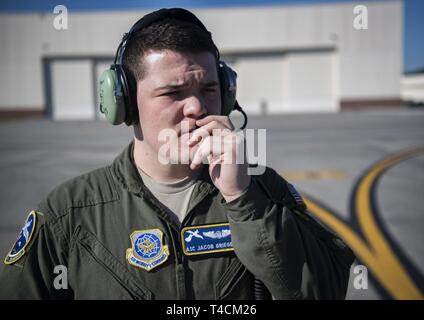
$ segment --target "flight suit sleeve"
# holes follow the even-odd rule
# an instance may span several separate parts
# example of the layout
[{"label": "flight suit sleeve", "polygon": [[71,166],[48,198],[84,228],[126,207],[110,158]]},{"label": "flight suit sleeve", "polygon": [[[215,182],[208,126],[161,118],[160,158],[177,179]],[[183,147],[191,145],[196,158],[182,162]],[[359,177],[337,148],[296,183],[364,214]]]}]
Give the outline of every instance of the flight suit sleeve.
[{"label": "flight suit sleeve", "polygon": [[[48,219],[43,211],[36,211],[36,225],[32,236],[25,248],[25,253],[17,260],[10,259],[10,252],[6,257],[0,279],[0,299],[58,299],[69,298],[70,294],[70,290],[62,290],[67,287],[63,282],[67,276],[63,274],[67,263],[63,248],[65,245],[64,241],[58,220]],[[57,276],[61,276],[58,282],[59,286],[54,284],[55,280]],[[55,269],[57,265],[62,267],[59,269]]]},{"label": "flight suit sleeve", "polygon": [[259,177],[252,177],[250,186],[239,198],[227,203],[222,199],[222,204],[226,208],[231,230],[233,247],[238,258],[255,277],[262,281],[275,299],[344,299],[346,294],[349,279],[350,267],[355,257],[352,252],[340,238],[330,232],[319,224],[307,214],[306,206],[297,204],[289,190],[287,182],[271,169],[273,173],[265,181]]}]

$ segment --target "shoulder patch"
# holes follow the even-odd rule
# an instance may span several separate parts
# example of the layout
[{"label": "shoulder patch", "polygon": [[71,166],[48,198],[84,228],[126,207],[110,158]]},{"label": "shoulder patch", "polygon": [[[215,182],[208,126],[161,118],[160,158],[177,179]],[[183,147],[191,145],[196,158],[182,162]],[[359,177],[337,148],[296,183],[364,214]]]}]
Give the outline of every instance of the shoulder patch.
[{"label": "shoulder patch", "polygon": [[16,262],[24,256],[26,252],[25,248],[26,249],[32,238],[34,234],[36,229],[37,219],[37,211],[32,210],[29,214],[22,229],[21,230],[19,235],[12,248],[7,255],[4,262],[7,266]]},{"label": "shoulder patch", "polygon": [[292,197],[296,203],[297,205],[304,206],[305,204],[303,199],[296,189],[292,184],[288,183],[287,184],[288,188]]}]

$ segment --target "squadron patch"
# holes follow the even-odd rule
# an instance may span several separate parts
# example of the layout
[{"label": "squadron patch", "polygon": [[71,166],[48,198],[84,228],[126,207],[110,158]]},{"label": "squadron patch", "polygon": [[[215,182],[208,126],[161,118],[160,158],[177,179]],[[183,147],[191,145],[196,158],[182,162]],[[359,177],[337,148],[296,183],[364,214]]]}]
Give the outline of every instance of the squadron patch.
[{"label": "squadron patch", "polygon": [[218,224],[185,227],[181,231],[181,235],[183,251],[185,255],[196,255],[213,253],[230,251],[234,251],[231,239],[231,231],[228,223],[220,223]]},{"label": "squadron patch", "polygon": [[130,237],[132,245],[132,247],[127,249],[126,254],[127,259],[130,264],[149,271],[163,263],[169,258],[169,250],[167,245],[163,245],[162,239],[163,235],[162,231],[158,229],[151,229],[149,230],[138,230],[133,232]]},{"label": "squadron patch", "polygon": [[10,251],[7,255],[4,262],[7,266],[16,262],[25,255],[25,250],[30,242],[35,230],[37,219],[37,214],[33,209],[29,214],[21,231],[15,243]]}]

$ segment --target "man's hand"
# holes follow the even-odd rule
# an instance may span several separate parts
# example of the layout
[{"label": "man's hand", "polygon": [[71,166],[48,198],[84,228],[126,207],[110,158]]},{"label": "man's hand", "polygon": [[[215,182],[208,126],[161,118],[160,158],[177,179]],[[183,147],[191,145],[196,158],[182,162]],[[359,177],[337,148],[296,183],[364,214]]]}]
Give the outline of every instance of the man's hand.
[{"label": "man's hand", "polygon": [[[191,148],[190,155],[192,160],[190,166],[191,170],[196,170],[202,165],[203,161],[207,160],[209,164],[209,173],[214,184],[219,190],[227,202],[231,201],[239,197],[247,188],[250,184],[251,177],[247,173],[248,164],[245,159],[244,148],[244,139],[241,135],[234,131],[234,127],[231,122],[228,116],[223,116],[211,115],[195,122],[199,128],[193,131],[188,143]],[[236,164],[241,160],[244,160],[242,164]],[[237,155],[238,161],[235,160]]]}]

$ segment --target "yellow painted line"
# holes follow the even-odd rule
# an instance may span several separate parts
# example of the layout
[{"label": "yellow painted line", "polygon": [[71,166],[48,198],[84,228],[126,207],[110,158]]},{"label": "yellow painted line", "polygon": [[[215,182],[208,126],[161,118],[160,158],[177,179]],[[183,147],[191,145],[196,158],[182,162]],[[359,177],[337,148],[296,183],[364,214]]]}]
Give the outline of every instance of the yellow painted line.
[{"label": "yellow painted line", "polygon": [[287,171],[280,173],[284,178],[290,181],[314,180],[340,180],[346,178],[346,173],[342,171],[338,170],[300,170],[298,171],[294,170],[292,171]]},{"label": "yellow painted line", "polygon": [[407,159],[418,155],[424,152],[424,148],[415,148],[415,149],[404,151],[389,157],[381,161],[371,168],[358,185],[356,197],[356,212],[360,226],[366,238],[372,247],[376,258],[381,263],[381,268],[376,276],[381,279],[381,284],[398,299],[424,299],[424,296],[416,286],[396,256],[375,222],[370,201],[371,187],[382,171],[398,163]]},{"label": "yellow painted line", "polygon": [[355,200],[357,208],[356,212],[360,226],[365,235],[367,242],[357,235],[351,227],[328,211],[307,197],[304,198],[309,210],[323,222],[335,231],[349,246],[355,253],[360,260],[363,261],[372,272],[381,285],[396,299],[424,299],[424,295],[420,291],[415,285],[392,250],[375,222],[371,208],[370,202],[371,188],[376,179],[383,171],[399,162],[418,155],[424,152],[424,148],[415,148],[410,150],[404,151],[384,159],[371,168],[359,183]]}]

